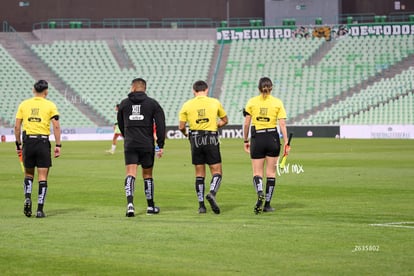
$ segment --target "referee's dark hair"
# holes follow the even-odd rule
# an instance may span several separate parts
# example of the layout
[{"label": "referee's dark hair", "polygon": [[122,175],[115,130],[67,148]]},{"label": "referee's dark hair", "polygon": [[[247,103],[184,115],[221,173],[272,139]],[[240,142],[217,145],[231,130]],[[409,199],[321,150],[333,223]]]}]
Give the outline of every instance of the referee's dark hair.
[{"label": "referee's dark hair", "polygon": [[267,77],[262,77],[259,81],[258,89],[259,89],[261,93],[268,94],[272,91],[272,87],[273,85],[271,79]]},{"label": "referee's dark hair", "polygon": [[36,92],[40,93],[47,89],[48,89],[48,82],[44,80],[40,80],[38,81],[34,84],[34,88]]},{"label": "referee's dark hair", "polygon": [[205,81],[199,80],[200,81],[196,81],[193,85],[193,90],[196,92],[205,91],[208,87],[207,83]]},{"label": "referee's dark hair", "polygon": [[136,85],[136,84],[140,84],[144,86],[146,89],[146,81],[144,79],[140,78],[134,78],[136,79],[132,80],[131,84]]}]

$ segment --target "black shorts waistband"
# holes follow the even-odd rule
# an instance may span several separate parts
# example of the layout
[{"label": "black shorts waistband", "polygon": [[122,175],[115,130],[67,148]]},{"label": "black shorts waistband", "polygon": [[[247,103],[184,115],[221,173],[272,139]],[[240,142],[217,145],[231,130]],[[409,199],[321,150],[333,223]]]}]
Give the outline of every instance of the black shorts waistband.
[{"label": "black shorts waistband", "polygon": [[49,136],[47,135],[27,135],[26,137],[30,139],[49,139]]},{"label": "black shorts waistband", "polygon": [[264,133],[273,132],[277,132],[277,129],[275,128],[270,128],[268,129],[264,129],[256,130],[256,133]]},{"label": "black shorts waistband", "polygon": [[217,135],[218,133],[218,131],[212,131],[196,130],[191,130],[189,131],[190,135],[204,135],[208,134],[213,135]]}]

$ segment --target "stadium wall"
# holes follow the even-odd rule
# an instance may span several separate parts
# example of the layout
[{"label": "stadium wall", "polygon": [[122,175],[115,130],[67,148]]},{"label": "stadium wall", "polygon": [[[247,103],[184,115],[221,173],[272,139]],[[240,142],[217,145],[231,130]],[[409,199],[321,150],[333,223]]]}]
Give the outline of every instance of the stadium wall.
[{"label": "stadium wall", "polygon": [[340,0],[329,0],[331,1],[321,0],[306,1],[300,0],[294,0],[292,1],[265,1],[265,22],[266,26],[281,26],[284,18],[293,18],[296,20],[296,24],[301,25],[306,25],[313,24],[316,17],[320,17],[324,19],[323,23],[332,24],[338,23],[337,19],[340,12]]},{"label": "stadium wall", "polygon": [[[328,1],[324,0],[293,0],[287,1],[279,0],[265,1],[265,20],[266,26],[277,26],[282,25],[283,19],[289,18],[295,20],[297,25],[302,25],[317,24],[316,18],[321,18],[324,25],[325,24],[345,23],[340,21],[340,15],[344,16],[352,14],[364,18],[371,18],[375,15],[385,15],[391,17],[398,18],[402,13],[414,12],[414,1],[410,0],[397,1],[383,0],[371,1],[373,0],[332,0]],[[390,18],[386,21],[392,21]]]},{"label": "stadium wall", "polygon": [[[0,3],[0,18],[7,21],[19,32],[32,30],[32,24],[40,22],[47,21],[54,18],[86,18],[92,21],[101,21],[105,18],[147,18],[153,21],[160,20],[164,18],[209,18],[218,21],[227,19],[227,0],[124,0],[120,1],[100,0],[73,0],[69,1],[65,0],[20,1],[2,0]],[[264,18],[264,2],[257,0],[243,0],[243,5],[239,4],[238,0],[229,0],[229,14],[231,18],[254,17]],[[28,3],[28,5],[19,5],[19,3]]]},{"label": "stadium wall", "polygon": [[[44,0],[40,1],[26,0],[21,1],[4,0],[0,2],[0,19],[9,22],[18,32],[26,32],[31,31],[34,23],[45,22],[50,19],[63,18],[85,18],[94,21],[101,21],[106,18],[146,18],[152,21],[158,21],[164,18],[209,18],[216,21],[227,20],[227,12],[230,18],[266,18],[266,26],[280,25],[275,22],[275,18],[292,18],[298,17],[298,24],[303,17],[313,18],[322,17],[326,23],[336,23],[329,20],[341,14],[356,14],[367,13],[379,15],[388,15],[401,12],[414,12],[414,1],[410,0],[395,1],[385,0],[328,0],[291,0],[287,1],[279,0],[157,0],[125,0],[121,1],[101,0]],[[227,11],[227,1],[230,5]]]},{"label": "stadium wall", "polygon": [[113,40],[114,38],[118,39],[155,40],[160,39],[164,40],[173,39],[208,40],[215,40],[216,38],[215,29],[209,29],[203,28],[199,29],[193,28],[187,28],[185,29],[173,29],[175,30],[167,29],[39,29],[33,31],[33,35],[42,41],[47,42],[62,40]]},{"label": "stadium wall", "polygon": [[342,13],[346,14],[353,13],[358,13],[362,14],[367,13],[373,13],[377,15],[388,15],[393,13],[404,12],[414,12],[414,1],[410,0],[395,1],[383,0],[371,1],[373,0],[341,0],[342,4],[341,5]]}]

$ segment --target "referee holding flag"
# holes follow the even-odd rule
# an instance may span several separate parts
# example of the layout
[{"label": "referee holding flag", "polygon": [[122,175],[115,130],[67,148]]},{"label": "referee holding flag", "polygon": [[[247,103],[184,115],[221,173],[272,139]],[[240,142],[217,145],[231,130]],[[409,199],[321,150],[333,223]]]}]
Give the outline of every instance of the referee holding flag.
[{"label": "referee holding flag", "polygon": [[[253,173],[253,184],[258,198],[254,208],[255,215],[264,212],[273,212],[274,208],[270,204],[276,185],[276,165],[281,149],[279,132],[277,128],[278,124],[284,140],[284,149],[287,153],[291,148],[288,144],[286,122],[286,113],[282,100],[271,95],[273,84],[269,77],[264,77],[259,80],[258,88],[260,95],[251,98],[247,103],[243,112],[245,119],[243,127],[244,133],[244,150],[250,154]],[[266,183],[264,188],[263,178],[266,174]],[[249,142],[249,133],[251,139]]]},{"label": "referee holding flag", "polygon": [[39,187],[38,192],[38,205],[36,215],[37,218],[42,218],[46,216],[43,210],[48,186],[47,180],[49,169],[52,165],[51,156],[51,145],[49,139],[51,122],[53,126],[53,132],[55,139],[54,158],[60,157],[61,143],[61,133],[59,119],[59,114],[56,105],[52,102],[46,99],[48,92],[48,83],[44,80],[39,80],[34,85],[33,91],[34,97],[23,101],[19,106],[16,114],[15,127],[16,150],[18,154],[22,153],[25,170],[24,185],[24,192],[25,196],[24,207],[24,213],[27,217],[31,217],[32,213],[32,204],[31,197],[35,168],[37,166]]}]

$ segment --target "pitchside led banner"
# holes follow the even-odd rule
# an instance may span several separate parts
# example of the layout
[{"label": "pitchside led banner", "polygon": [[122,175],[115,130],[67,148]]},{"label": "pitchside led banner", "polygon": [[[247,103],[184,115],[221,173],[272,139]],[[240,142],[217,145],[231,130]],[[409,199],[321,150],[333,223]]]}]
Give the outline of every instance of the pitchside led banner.
[{"label": "pitchside led banner", "polygon": [[340,132],[341,138],[347,138],[370,139],[414,139],[414,125],[344,125],[340,127]]},{"label": "pitchside led banner", "polygon": [[273,39],[283,39],[306,38],[317,37],[329,40],[345,36],[363,36],[382,35],[386,36],[391,35],[414,35],[414,23],[401,23],[377,24],[371,24],[334,25],[312,26],[293,26],[259,27],[233,28],[218,28],[216,33],[217,41],[220,43],[229,43],[234,40]]},{"label": "pitchside led banner", "polygon": [[[381,139],[414,139],[414,125],[340,125],[335,126],[331,125],[321,126],[287,126],[288,133],[293,133],[296,138],[336,138]],[[62,128],[62,141],[87,141],[112,140],[113,134],[113,127],[104,127],[92,128]],[[243,139],[243,130],[242,125],[227,125],[219,130],[220,138],[227,139]],[[166,131],[166,139],[188,139],[174,126],[167,126]],[[2,142],[10,142],[15,143],[14,128],[0,128],[0,134],[2,137]],[[53,140],[55,136],[51,135],[49,139]]]}]

